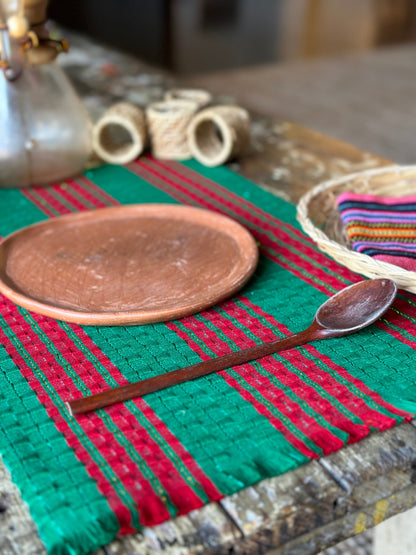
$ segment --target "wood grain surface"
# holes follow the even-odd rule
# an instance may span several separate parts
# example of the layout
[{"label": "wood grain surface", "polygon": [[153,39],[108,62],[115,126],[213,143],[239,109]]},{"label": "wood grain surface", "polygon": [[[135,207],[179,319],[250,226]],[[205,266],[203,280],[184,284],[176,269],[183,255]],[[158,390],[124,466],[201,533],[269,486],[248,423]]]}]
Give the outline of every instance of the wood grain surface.
[{"label": "wood grain surface", "polygon": [[240,68],[225,72],[214,72],[190,76],[187,82],[188,86],[206,88],[216,95],[231,97],[249,109],[269,116],[296,122],[327,135],[403,164],[410,164],[415,162],[415,150],[413,138],[416,132],[415,105],[416,83],[413,72],[416,44],[410,43],[387,48],[380,48],[363,53],[359,53],[286,63],[271,63],[266,65]]}]

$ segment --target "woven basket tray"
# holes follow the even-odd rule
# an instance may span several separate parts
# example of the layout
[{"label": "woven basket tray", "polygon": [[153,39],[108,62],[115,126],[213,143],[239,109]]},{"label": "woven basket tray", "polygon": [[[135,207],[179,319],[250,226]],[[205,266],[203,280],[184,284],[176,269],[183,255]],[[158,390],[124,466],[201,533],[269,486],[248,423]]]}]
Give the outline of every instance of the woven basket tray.
[{"label": "woven basket tray", "polygon": [[331,180],[318,185],[300,199],[297,209],[297,218],[303,229],[317,244],[320,249],[328,254],[339,263],[358,273],[371,278],[389,278],[395,281],[400,289],[401,288],[416,294],[416,272],[408,271],[397,266],[377,260],[369,256],[351,250],[340,217],[336,201],[339,194],[345,191],[366,194],[395,197],[399,197],[416,194],[416,166],[388,166],[381,168],[360,172]]}]

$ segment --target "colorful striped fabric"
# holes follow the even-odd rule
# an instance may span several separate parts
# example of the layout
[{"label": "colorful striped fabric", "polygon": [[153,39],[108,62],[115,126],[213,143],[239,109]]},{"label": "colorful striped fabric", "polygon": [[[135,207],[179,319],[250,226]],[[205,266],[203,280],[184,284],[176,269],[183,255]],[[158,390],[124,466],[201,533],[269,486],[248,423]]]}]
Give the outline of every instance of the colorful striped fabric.
[{"label": "colorful striped fabric", "polygon": [[388,262],[412,271],[416,271],[416,196],[398,197],[383,197],[372,195],[347,192],[340,194],[337,200],[341,218],[352,248],[361,253],[366,254],[382,261]]},{"label": "colorful striped fabric", "polygon": [[29,224],[71,212],[113,205],[149,202],[184,203],[224,213],[245,225],[260,243],[261,257],[254,277],[238,295],[202,313],[171,322],[129,327],[80,327],[30,313],[2,297],[0,301],[0,406],[0,453],[18,485],[50,553],[69,554],[89,553],[120,535],[182,515],[271,476],[275,476],[413,417],[416,412],[416,387],[414,377],[414,351],[416,344],[416,302],[412,294],[402,293],[384,319],[357,334],[315,343],[233,368],[138,399],[79,417],[70,417],[65,407],[65,401],[119,384],[142,379],[298,331],[308,326],[316,309],[329,295],[362,278],[328,258],[301,232],[295,218],[295,207],[273,196],[225,168],[208,169],[192,161],[185,163],[163,162],[147,157],[126,167],[108,166],[89,171],[84,176],[45,188],[0,191],[0,236]]}]

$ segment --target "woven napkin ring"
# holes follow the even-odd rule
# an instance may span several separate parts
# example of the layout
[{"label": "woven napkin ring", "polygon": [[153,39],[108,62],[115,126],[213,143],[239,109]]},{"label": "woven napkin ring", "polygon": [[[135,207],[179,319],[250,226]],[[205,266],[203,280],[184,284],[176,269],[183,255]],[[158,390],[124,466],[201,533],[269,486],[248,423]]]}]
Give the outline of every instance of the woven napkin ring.
[{"label": "woven napkin ring", "polygon": [[130,162],[140,156],[146,147],[147,139],[147,132],[144,112],[141,108],[130,103],[118,103],[109,108],[93,127],[92,136],[93,149],[97,156],[106,162],[113,164],[125,164]]},{"label": "woven napkin ring", "polygon": [[192,121],[187,132],[189,148],[192,155],[196,160],[205,165],[211,167],[223,164],[241,154],[247,149],[250,139],[250,118],[248,112],[242,108],[237,106],[227,105],[206,108],[197,114]]},{"label": "woven napkin ring", "polygon": [[191,121],[199,107],[195,101],[176,99],[177,100],[163,101],[151,104],[147,107],[146,112],[147,121],[152,153],[156,158],[163,159],[185,160],[191,157],[190,149],[187,142],[186,131]]}]

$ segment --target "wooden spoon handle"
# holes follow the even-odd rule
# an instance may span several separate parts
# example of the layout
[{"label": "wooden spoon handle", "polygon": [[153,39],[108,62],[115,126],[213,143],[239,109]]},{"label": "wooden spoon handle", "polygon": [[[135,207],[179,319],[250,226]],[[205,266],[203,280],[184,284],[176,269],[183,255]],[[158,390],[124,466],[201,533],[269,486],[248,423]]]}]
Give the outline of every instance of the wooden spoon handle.
[{"label": "wooden spoon handle", "polygon": [[291,348],[319,338],[317,331],[310,328],[301,332],[282,339],[227,354],[218,358],[212,359],[137,382],[114,388],[89,396],[71,401],[66,404],[70,413],[74,415],[87,412],[154,392],[222,370]]}]

